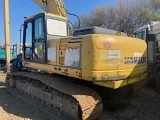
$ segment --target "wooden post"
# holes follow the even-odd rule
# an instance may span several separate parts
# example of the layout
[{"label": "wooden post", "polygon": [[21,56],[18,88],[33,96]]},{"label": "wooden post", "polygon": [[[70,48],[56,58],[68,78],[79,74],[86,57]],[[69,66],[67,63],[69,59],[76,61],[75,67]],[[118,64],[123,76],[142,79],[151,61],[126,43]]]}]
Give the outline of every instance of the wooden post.
[{"label": "wooden post", "polygon": [[7,74],[10,74],[10,29],[9,14],[9,0],[4,0],[4,24],[5,38],[6,52],[6,60]]}]

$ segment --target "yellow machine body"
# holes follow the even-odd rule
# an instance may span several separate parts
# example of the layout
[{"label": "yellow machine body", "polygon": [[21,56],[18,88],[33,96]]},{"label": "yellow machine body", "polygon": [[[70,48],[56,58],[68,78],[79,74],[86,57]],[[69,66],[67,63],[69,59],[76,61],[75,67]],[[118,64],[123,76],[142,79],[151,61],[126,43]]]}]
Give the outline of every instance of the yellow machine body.
[{"label": "yellow machine body", "polygon": [[[73,36],[65,37],[57,39],[53,39],[47,40],[48,51],[47,58],[47,62],[46,64],[24,61],[23,62],[24,67],[26,67],[44,71],[48,72],[57,73],[63,75],[81,79],[92,82],[95,84],[115,89],[135,82],[142,80],[146,77],[147,61],[147,56],[146,45],[145,41],[139,39],[123,36],[114,35],[98,34],[91,34],[87,35],[84,35],[80,37],[74,38]],[[41,54],[41,45],[37,49],[37,53]]]},{"label": "yellow machine body", "polygon": [[[11,73],[10,79],[5,80],[7,84],[10,88],[14,87],[27,93],[46,103],[50,106],[58,108],[59,110],[73,119],[92,120],[99,119],[103,111],[103,98],[106,102],[106,93],[104,89],[95,91],[92,85],[87,87],[80,83],[81,84],[74,83],[73,80],[78,80],[88,81],[94,84],[105,87],[115,89],[126,86],[125,93],[129,94],[127,85],[143,80],[146,76],[147,64],[147,46],[145,41],[136,38],[128,37],[124,33],[102,28],[93,29],[96,31],[89,32],[87,28],[79,29],[79,33],[69,37],[69,23],[66,12],[67,12],[64,5],[63,0],[32,0],[46,12],[37,14],[25,19],[23,26],[24,29],[23,34],[23,54],[21,60],[21,55],[18,55],[16,63],[18,70],[21,69],[21,61],[25,70],[25,71],[18,72],[18,71]],[[6,39],[6,46],[9,46],[9,39],[8,4],[8,0],[3,0],[5,1],[5,21]],[[79,79],[66,80],[69,78],[56,75],[51,76],[42,72],[54,73]],[[122,94],[122,100],[118,94],[116,102],[124,100]],[[100,93],[105,92],[105,97]],[[109,96],[115,97],[115,93]],[[8,47],[6,51],[10,53]],[[134,91],[134,86],[132,86],[132,90]],[[10,68],[9,63],[7,68]],[[10,59],[8,56],[7,61]]]},{"label": "yellow machine body", "polygon": [[[24,67],[26,67],[44,71],[56,73],[68,76],[73,77],[92,82],[99,85],[115,89],[144,79],[146,75],[147,63],[147,56],[146,45],[145,41],[139,39],[123,36],[120,34],[115,35],[99,34],[89,34],[74,38],[73,36],[58,38],[53,39],[47,38],[47,63],[42,63],[38,62],[28,61],[24,59],[23,62]],[[52,16],[55,20],[62,19],[67,20],[66,12],[64,4],[62,0],[58,1],[57,0],[51,1],[45,1],[33,0],[37,5],[47,12],[45,15]],[[38,46],[36,50],[40,57],[43,53],[42,46]],[[26,21],[35,17],[37,15],[33,15],[33,16],[26,19]]]}]

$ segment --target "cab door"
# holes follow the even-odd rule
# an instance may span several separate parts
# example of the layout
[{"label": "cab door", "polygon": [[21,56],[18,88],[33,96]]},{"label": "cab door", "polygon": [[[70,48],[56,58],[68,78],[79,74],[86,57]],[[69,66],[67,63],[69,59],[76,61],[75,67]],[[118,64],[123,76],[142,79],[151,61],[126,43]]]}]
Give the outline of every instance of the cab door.
[{"label": "cab door", "polygon": [[44,18],[42,17],[38,17],[40,18],[36,18],[33,23],[33,41],[32,39],[33,47],[33,61],[40,62],[46,62],[46,42],[45,31]]},{"label": "cab door", "polygon": [[25,20],[24,27],[24,34],[23,45],[24,47],[23,46],[24,56],[24,60],[35,62],[46,63],[47,60],[46,59],[47,54],[46,51],[46,41],[45,22],[44,15],[40,15],[42,16],[37,16],[33,18],[29,19],[26,22]]}]

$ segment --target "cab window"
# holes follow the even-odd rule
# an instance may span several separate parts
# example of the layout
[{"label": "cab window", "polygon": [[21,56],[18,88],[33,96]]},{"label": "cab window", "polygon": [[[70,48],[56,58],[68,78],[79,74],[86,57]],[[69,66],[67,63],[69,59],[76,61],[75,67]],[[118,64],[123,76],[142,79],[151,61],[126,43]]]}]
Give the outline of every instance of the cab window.
[{"label": "cab window", "polygon": [[143,31],[139,31],[135,33],[136,38],[143,39],[141,40],[146,40],[146,30],[141,30]]}]

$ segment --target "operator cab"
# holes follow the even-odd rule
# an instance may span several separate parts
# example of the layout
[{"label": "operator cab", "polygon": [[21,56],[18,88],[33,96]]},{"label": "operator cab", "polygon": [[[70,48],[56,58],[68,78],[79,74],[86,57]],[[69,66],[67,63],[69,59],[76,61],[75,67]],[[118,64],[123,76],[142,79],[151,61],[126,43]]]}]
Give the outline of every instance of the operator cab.
[{"label": "operator cab", "polygon": [[[27,60],[35,62],[46,63],[47,61],[47,40],[55,38],[61,38],[67,36],[68,36],[68,22],[67,18],[63,17],[61,17],[51,14],[44,12],[32,16],[26,19],[24,23],[24,28],[23,33],[24,31],[23,38],[23,42],[24,60]],[[28,53],[32,55],[31,56],[29,59],[28,57]],[[31,46],[26,46],[26,43],[30,45]]]},{"label": "operator cab", "polygon": [[145,40],[148,46],[148,61],[151,62],[160,61],[160,28],[159,30],[160,26],[160,22],[151,22],[150,24],[143,26],[137,30],[136,29],[135,34],[136,38],[139,38]]}]

